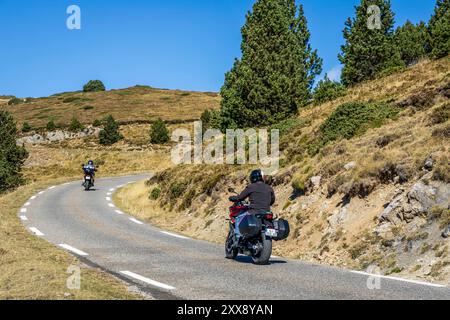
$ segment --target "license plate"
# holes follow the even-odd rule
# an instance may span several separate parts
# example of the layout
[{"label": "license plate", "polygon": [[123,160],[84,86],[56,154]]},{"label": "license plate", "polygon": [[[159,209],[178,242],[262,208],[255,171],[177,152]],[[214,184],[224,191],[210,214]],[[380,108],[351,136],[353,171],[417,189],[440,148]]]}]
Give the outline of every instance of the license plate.
[{"label": "license plate", "polygon": [[87,180],[91,180],[91,177],[87,176],[84,178]]},{"label": "license plate", "polygon": [[273,229],[267,229],[265,233],[266,236],[272,237],[276,237],[277,235],[277,230]]}]

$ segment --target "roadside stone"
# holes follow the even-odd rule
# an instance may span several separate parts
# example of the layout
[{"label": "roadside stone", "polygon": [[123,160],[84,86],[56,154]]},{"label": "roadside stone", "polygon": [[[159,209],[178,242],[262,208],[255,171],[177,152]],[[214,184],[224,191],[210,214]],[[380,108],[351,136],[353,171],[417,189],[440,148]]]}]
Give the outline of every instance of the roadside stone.
[{"label": "roadside stone", "polygon": [[357,164],[355,161],[354,161],[347,163],[344,167],[345,170],[349,171],[355,168]]},{"label": "roadside stone", "polygon": [[450,237],[450,226],[448,226],[442,233],[442,237],[446,239]]},{"label": "roadside stone", "polygon": [[429,155],[425,161],[424,164],[424,169],[429,170],[427,171],[431,171],[432,170],[434,165],[434,161],[432,155]]},{"label": "roadside stone", "polygon": [[320,186],[322,177],[320,176],[315,176],[310,178],[310,181],[313,187],[313,189],[318,189]]}]

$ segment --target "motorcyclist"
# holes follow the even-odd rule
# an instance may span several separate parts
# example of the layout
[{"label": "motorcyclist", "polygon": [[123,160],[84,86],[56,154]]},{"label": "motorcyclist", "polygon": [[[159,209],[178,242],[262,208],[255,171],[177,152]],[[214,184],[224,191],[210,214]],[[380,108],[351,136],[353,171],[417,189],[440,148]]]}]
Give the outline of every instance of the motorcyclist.
[{"label": "motorcyclist", "polygon": [[241,236],[239,230],[239,224],[242,220],[246,214],[257,214],[266,213],[270,212],[272,206],[275,202],[275,194],[273,188],[269,185],[264,182],[264,176],[263,172],[259,169],[252,171],[250,175],[250,184],[237,196],[231,197],[230,200],[235,202],[239,201],[243,201],[248,198],[250,202],[249,209],[247,213],[241,215],[236,218],[235,227],[235,233],[238,240]]},{"label": "motorcyclist", "polygon": [[94,186],[95,180],[95,173],[97,170],[97,168],[95,166],[93,161],[91,160],[89,160],[87,164],[88,165],[83,164],[83,170],[85,174],[89,174],[91,176],[92,182],[92,186]]}]

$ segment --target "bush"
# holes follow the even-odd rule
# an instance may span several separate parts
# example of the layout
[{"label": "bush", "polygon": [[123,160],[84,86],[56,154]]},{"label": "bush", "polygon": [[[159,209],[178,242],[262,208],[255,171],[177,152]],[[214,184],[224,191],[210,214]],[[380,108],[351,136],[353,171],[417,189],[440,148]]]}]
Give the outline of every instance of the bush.
[{"label": "bush", "polygon": [[159,118],[152,124],[152,126],[150,134],[150,142],[154,144],[161,144],[165,143],[169,141],[169,132],[164,122],[164,121]]},{"label": "bush", "polygon": [[31,125],[27,122],[24,122],[22,127],[21,131],[25,133],[26,132],[30,132],[32,129]]},{"label": "bush", "polygon": [[447,122],[450,118],[450,103],[447,103],[433,110],[430,117],[430,124],[433,125],[439,124]]},{"label": "bush", "polygon": [[16,145],[17,131],[16,125],[11,114],[6,111],[0,111],[0,135],[2,138],[0,141],[0,193],[15,187],[23,183],[23,179],[21,173],[21,169],[25,160],[29,156],[25,148]]},{"label": "bush", "polygon": [[320,127],[318,136],[315,140],[309,147],[310,154],[316,154],[323,147],[330,142],[340,139],[350,139],[356,135],[364,133],[368,128],[381,126],[385,119],[391,118],[398,114],[398,110],[397,108],[387,104],[377,103],[371,103],[354,102],[341,105],[332,113]]},{"label": "bush", "polygon": [[201,115],[200,119],[202,123],[202,127],[203,133],[207,130],[211,128],[211,125],[212,115],[210,110],[205,110]]},{"label": "bush", "polygon": [[85,92],[97,92],[104,91],[106,90],[104,84],[99,80],[91,80],[86,84],[84,85],[83,90]]},{"label": "bush", "polygon": [[84,128],[84,127],[79,120],[75,117],[73,117],[70,124],[69,129],[69,130],[73,132],[77,132],[83,130]]},{"label": "bush", "polygon": [[153,188],[150,194],[150,199],[152,200],[156,200],[160,197],[161,191],[162,190],[158,187],[154,187],[156,188]]},{"label": "bush", "polygon": [[289,118],[281,122],[270,127],[270,130],[279,130],[280,137],[290,132],[292,132],[293,129],[305,126],[305,124],[308,122],[303,119],[297,118]]},{"label": "bush", "polygon": [[319,82],[317,86],[314,90],[313,97],[313,101],[316,106],[325,102],[333,100],[341,96],[345,95],[346,91],[345,87],[341,83],[334,81],[330,80],[326,75],[325,78]]},{"label": "bush", "polygon": [[116,143],[124,138],[123,135],[120,134],[119,129],[119,125],[111,115],[109,115],[105,120],[105,128],[99,132],[99,139],[100,144],[105,145],[111,145]]},{"label": "bush", "polygon": [[95,108],[93,106],[87,105],[88,106],[84,106],[83,109],[84,110],[88,111],[86,110],[92,110]]},{"label": "bush", "polygon": [[15,97],[13,98],[8,101],[8,105],[15,105],[23,103],[24,101],[21,99]]},{"label": "bush", "polygon": [[95,127],[101,127],[102,125],[102,121],[97,119],[95,119],[92,125]]},{"label": "bush", "polygon": [[52,131],[56,129],[57,128],[53,120],[51,120],[47,123],[46,128],[48,131]]}]

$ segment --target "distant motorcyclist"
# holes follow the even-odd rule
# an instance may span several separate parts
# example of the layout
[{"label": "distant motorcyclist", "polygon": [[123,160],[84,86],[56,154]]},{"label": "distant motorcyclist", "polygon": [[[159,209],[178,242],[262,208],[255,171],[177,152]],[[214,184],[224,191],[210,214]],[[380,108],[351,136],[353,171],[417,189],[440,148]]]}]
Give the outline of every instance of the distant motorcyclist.
[{"label": "distant motorcyclist", "polygon": [[86,166],[85,164],[82,165],[84,173],[90,175],[90,176],[92,180],[92,186],[94,186],[95,180],[95,173],[97,170],[97,168],[95,166],[93,161],[91,160],[89,160]]},{"label": "distant motorcyclist", "polygon": [[252,171],[250,175],[250,184],[237,196],[232,197],[229,199],[235,202],[245,200],[248,198],[250,203],[248,212],[237,217],[235,224],[235,233],[238,239],[240,238],[239,225],[245,214],[263,214],[271,212],[271,207],[275,202],[275,194],[273,188],[269,185],[264,182],[264,176],[263,172],[259,169]]}]

